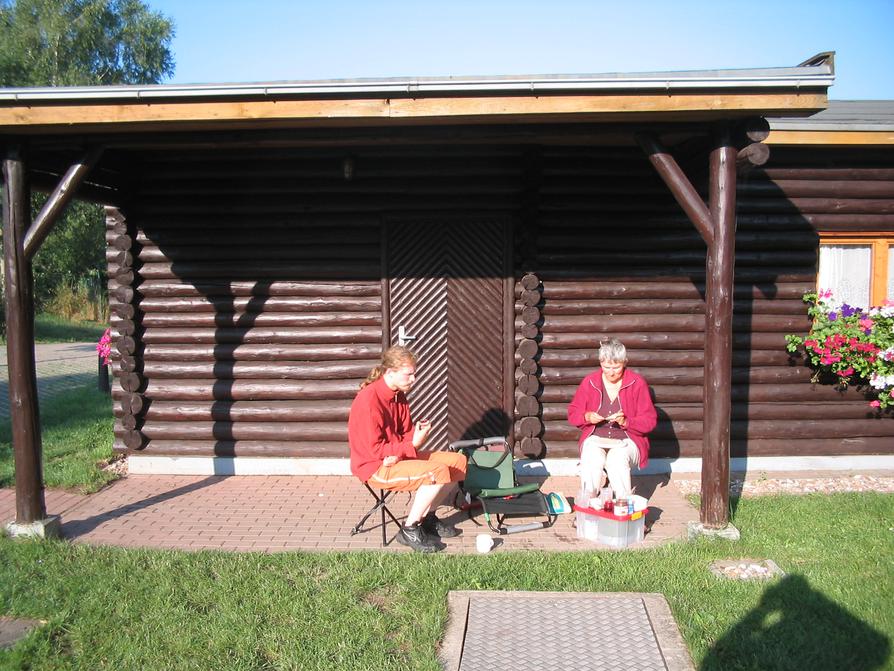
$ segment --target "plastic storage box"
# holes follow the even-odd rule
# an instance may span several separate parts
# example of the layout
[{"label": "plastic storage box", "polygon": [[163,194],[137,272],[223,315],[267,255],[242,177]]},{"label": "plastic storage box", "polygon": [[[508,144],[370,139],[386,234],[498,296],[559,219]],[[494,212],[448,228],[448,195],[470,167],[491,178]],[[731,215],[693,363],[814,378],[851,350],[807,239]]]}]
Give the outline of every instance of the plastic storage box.
[{"label": "plastic storage box", "polygon": [[615,547],[626,547],[643,540],[645,528],[644,524],[648,508],[633,513],[629,515],[619,515],[591,508],[586,508],[573,505],[576,515],[577,537]]}]

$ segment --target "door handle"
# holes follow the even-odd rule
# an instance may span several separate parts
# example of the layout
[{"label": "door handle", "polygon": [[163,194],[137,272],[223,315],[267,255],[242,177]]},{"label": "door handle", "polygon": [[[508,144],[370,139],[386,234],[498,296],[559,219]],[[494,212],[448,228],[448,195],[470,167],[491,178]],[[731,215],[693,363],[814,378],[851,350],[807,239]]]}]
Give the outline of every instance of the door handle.
[{"label": "door handle", "polygon": [[416,340],[416,336],[410,335],[406,332],[404,325],[400,325],[398,331],[398,345],[403,347]]}]

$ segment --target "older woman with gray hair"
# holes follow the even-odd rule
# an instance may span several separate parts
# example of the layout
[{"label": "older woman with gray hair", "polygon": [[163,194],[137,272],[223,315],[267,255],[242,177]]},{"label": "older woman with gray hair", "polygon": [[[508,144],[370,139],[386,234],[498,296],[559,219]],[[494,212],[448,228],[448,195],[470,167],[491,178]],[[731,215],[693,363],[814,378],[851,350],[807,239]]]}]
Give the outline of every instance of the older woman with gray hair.
[{"label": "older woman with gray hair", "polygon": [[579,441],[582,486],[587,493],[596,494],[606,483],[606,476],[617,498],[622,498],[631,495],[631,467],[644,468],[648,461],[649,441],[646,435],[656,427],[657,416],[646,381],[643,377],[627,368],[627,355],[625,346],[614,337],[600,342],[599,357],[600,369],[586,376],[580,384],[568,408],[568,421],[581,430]]}]

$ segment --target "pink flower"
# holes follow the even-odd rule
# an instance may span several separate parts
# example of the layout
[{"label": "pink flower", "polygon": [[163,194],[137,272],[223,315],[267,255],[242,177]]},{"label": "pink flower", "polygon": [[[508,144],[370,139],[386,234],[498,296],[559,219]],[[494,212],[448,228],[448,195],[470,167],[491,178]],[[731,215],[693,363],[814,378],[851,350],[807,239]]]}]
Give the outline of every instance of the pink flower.
[{"label": "pink flower", "polygon": [[820,289],[818,292],[818,298],[821,299],[831,298],[833,294],[833,293],[831,289]]},{"label": "pink flower", "polygon": [[871,329],[873,325],[873,320],[868,317],[864,317],[859,320],[860,327],[864,329]]},{"label": "pink flower", "polygon": [[880,407],[880,401],[876,400],[874,400],[870,402],[870,406],[876,408]]}]

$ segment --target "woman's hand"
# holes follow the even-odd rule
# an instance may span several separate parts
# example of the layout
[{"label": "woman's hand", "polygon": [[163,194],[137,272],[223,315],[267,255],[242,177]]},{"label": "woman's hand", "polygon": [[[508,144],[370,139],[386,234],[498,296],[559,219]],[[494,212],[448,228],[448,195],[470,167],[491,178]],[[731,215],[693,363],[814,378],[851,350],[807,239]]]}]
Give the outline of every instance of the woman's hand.
[{"label": "woman's hand", "polygon": [[617,423],[621,428],[626,428],[628,421],[623,411],[619,411],[605,419],[609,420],[608,421]]},{"label": "woman's hand", "polygon": [[584,418],[586,422],[590,424],[597,425],[605,421],[607,419],[598,413],[599,412],[590,411],[584,414]]},{"label": "woman's hand", "polygon": [[426,441],[432,426],[430,420],[420,420],[415,425],[412,443],[414,448],[420,448]]}]

